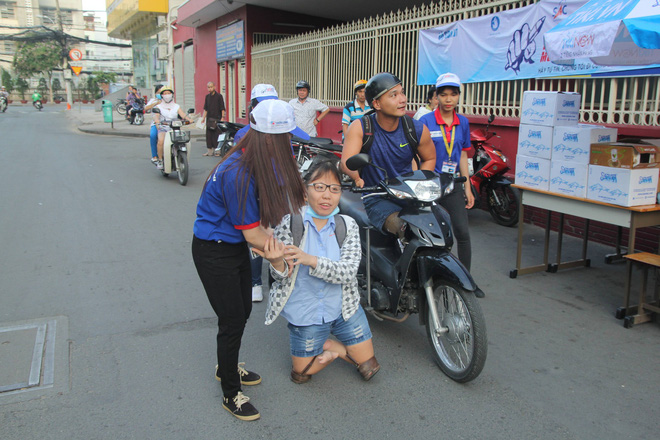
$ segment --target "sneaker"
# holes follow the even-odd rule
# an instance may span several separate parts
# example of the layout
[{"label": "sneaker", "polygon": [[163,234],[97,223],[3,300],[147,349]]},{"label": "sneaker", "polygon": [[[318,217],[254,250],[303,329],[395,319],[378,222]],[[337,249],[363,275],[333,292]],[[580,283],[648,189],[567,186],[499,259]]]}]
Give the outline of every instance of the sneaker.
[{"label": "sneaker", "polygon": [[164,166],[163,168],[163,162],[160,160],[159,160],[156,162],[156,166],[158,170],[163,170]]},{"label": "sneaker", "polygon": [[249,421],[260,419],[260,413],[249,401],[249,397],[245,396],[240,391],[232,398],[223,397],[223,408],[224,408],[240,420]]},{"label": "sneaker", "polygon": [[[249,386],[260,384],[262,380],[261,376],[254,372],[249,371],[244,368],[245,362],[238,363],[238,371],[240,376],[241,384]],[[217,381],[221,381],[221,379],[218,375],[218,367],[216,364],[215,371],[215,377]]]},{"label": "sneaker", "polygon": [[260,285],[256,285],[252,287],[252,302],[259,302],[263,301],[263,297],[262,286]]},{"label": "sneaker", "polygon": [[158,159],[156,158],[152,158],[150,159],[153,164],[154,162],[154,164],[158,162]]}]

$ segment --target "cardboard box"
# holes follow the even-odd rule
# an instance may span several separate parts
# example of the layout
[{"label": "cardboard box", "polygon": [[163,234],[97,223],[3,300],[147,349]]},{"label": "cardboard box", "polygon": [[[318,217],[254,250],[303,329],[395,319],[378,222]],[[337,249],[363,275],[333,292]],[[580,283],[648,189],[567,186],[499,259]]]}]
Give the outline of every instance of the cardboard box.
[{"label": "cardboard box", "polygon": [[579,114],[581,95],[577,93],[541,91],[524,91],[523,98],[520,124],[542,125],[549,126],[577,125],[579,118]]},{"label": "cardboard box", "polygon": [[598,143],[613,143],[617,141],[617,129],[599,126],[582,124],[574,126],[556,126],[553,131],[552,159],[576,162],[584,165],[589,164],[590,158],[591,144]]},{"label": "cardboard box", "polygon": [[541,190],[548,191],[549,189],[550,167],[550,160],[536,157],[530,157],[522,155],[518,155],[516,159],[515,182],[518,185]]},{"label": "cardboard box", "polygon": [[660,169],[656,168],[641,168],[637,169],[617,168],[595,165],[589,165],[589,174],[587,192],[587,198],[602,202],[624,206],[634,206],[656,204],[656,199]]},{"label": "cardboard box", "polygon": [[657,168],[660,161],[660,147],[647,143],[639,143],[625,143],[621,142],[597,144],[592,145],[590,151],[590,164],[618,168],[636,169],[639,168]]},{"label": "cardboard box", "polygon": [[521,124],[519,128],[518,147],[518,154],[531,157],[537,157],[547,159],[551,159],[553,139],[553,127],[540,125]]},{"label": "cardboard box", "polygon": [[588,164],[582,164],[569,161],[561,161],[554,159],[551,162],[550,174],[549,191],[570,196],[583,198],[587,198]]}]

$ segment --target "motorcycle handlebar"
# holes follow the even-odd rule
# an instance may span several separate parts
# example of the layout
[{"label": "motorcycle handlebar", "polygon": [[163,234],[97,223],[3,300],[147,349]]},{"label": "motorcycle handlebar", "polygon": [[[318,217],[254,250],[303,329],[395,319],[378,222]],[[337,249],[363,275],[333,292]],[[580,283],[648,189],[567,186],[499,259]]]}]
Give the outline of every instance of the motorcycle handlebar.
[{"label": "motorcycle handlebar", "polygon": [[463,176],[462,177],[458,177],[454,179],[454,182],[457,183],[462,183],[467,181],[467,178]]}]

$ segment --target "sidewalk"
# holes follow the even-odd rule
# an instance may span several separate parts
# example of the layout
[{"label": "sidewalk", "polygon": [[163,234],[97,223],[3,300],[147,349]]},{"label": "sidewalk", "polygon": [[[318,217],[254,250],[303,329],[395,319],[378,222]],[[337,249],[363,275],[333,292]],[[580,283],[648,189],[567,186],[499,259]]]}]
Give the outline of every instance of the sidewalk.
[{"label": "sidewalk", "polygon": [[[113,124],[109,123],[103,122],[103,112],[95,110],[95,104],[86,104],[74,103],[71,110],[66,110],[66,106],[61,109],[66,112],[67,117],[76,123],[79,131],[90,134],[107,135],[148,138],[152,119],[151,114],[145,115],[145,122],[141,125],[133,125],[129,124],[125,117],[113,110]],[[191,126],[191,136],[193,140],[203,140],[205,134],[194,126]]]}]

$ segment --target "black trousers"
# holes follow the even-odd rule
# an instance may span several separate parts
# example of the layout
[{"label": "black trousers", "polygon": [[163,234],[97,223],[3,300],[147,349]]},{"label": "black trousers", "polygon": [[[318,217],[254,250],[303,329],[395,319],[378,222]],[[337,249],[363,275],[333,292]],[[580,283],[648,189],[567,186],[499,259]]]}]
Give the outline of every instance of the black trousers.
[{"label": "black trousers", "polygon": [[463,185],[457,184],[455,189],[451,193],[440,200],[440,205],[444,207],[449,213],[452,225],[452,229],[457,243],[458,258],[469,271],[471,264],[471,242],[468,223],[468,214],[467,212]]},{"label": "black trousers", "polygon": [[251,283],[251,267],[248,246],[245,242],[237,244],[201,240],[194,236],[192,243],[192,252],[194,263],[211,305],[218,318],[217,348],[218,374],[220,378],[224,396],[228,398],[234,397],[241,388],[240,377],[237,370],[241,341],[246,323],[252,310]]},{"label": "black trousers", "polygon": [[208,128],[206,128],[206,144],[208,149],[213,149],[217,148],[218,144],[218,140],[219,132],[216,128],[216,130],[211,130]]}]

